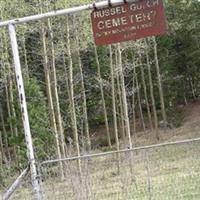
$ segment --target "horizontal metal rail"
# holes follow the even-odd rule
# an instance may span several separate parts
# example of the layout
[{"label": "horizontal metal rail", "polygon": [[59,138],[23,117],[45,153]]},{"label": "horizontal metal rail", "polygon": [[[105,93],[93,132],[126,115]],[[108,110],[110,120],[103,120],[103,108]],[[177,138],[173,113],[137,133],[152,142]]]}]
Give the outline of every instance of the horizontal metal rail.
[{"label": "horizontal metal rail", "polygon": [[200,138],[195,138],[191,139],[188,139],[179,141],[169,142],[157,144],[145,146],[142,146],[129,149],[125,149],[117,151],[112,151],[100,153],[93,154],[80,156],[71,157],[67,158],[51,160],[45,161],[39,164],[42,165],[54,163],[61,161],[68,161],[80,159],[84,159],[96,157],[107,156],[112,154],[123,153],[134,151],[140,150],[149,149],[160,147],[175,145],[179,144],[183,144],[187,143],[200,141]]},{"label": "horizontal metal rail", "polygon": [[[94,4],[89,4],[75,7],[63,9],[61,10],[57,10],[45,13],[29,16],[21,18],[18,18],[2,22],[0,22],[0,27],[7,26],[10,24],[19,24],[28,22],[33,21],[35,21],[47,18],[69,14],[80,12],[85,10],[98,9],[104,8],[110,6],[110,2],[112,6],[120,5],[124,3],[125,1],[123,0],[114,0],[108,1],[108,0],[106,1],[98,2]],[[129,3],[136,1],[134,0],[127,0],[126,2]]]},{"label": "horizontal metal rail", "polygon": [[7,189],[3,196],[3,199],[1,200],[9,200],[11,196],[14,192],[19,186],[22,182],[24,178],[29,172],[29,167],[28,167],[19,175],[21,176],[17,177],[13,184]]}]

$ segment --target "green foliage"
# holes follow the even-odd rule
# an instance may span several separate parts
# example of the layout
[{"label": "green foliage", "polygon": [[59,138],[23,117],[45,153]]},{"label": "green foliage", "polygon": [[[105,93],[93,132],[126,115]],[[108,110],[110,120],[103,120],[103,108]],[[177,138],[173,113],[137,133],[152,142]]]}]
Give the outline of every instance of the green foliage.
[{"label": "green foliage", "polygon": [[48,155],[52,155],[53,151],[52,145],[54,140],[52,139],[54,138],[53,134],[49,129],[48,131],[49,123],[48,114],[46,102],[44,96],[44,95],[41,91],[40,87],[36,80],[32,78],[27,81],[25,85],[26,94],[28,102],[28,109],[30,120],[31,131],[33,136],[33,140],[35,148],[36,154],[38,157],[38,159],[44,159],[48,153]]},{"label": "green foliage", "polygon": [[[53,150],[52,146],[54,143],[54,138],[53,134],[51,130],[49,130],[49,120],[47,107],[43,92],[42,92],[40,87],[38,83],[35,78],[31,78],[27,80],[25,80],[25,90],[27,101],[28,107],[28,111],[30,124],[32,137],[33,137],[34,149],[37,156],[37,159],[42,159],[43,160],[47,158],[47,155],[50,156],[54,154],[54,148]],[[26,160],[26,149],[25,142],[24,133],[21,122],[21,116],[20,111],[18,108],[17,114],[17,118],[13,120],[13,125],[19,128],[19,135],[17,136],[11,136],[9,139],[11,145],[14,145],[19,147],[17,153],[20,159],[20,163],[24,163]],[[17,98],[17,91],[15,91],[15,95]]]}]

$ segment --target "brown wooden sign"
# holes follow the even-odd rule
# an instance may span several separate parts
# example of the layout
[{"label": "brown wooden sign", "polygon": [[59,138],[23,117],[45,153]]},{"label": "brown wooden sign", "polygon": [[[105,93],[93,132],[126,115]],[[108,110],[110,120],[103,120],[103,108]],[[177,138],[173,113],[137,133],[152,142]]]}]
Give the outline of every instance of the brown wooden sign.
[{"label": "brown wooden sign", "polygon": [[128,3],[121,5],[102,9],[98,10],[94,10],[91,14],[93,32],[95,43],[99,45],[109,44],[123,41],[134,40],[145,37],[150,36],[162,34],[166,32],[166,23],[163,4],[162,0],[137,0],[133,3]]}]

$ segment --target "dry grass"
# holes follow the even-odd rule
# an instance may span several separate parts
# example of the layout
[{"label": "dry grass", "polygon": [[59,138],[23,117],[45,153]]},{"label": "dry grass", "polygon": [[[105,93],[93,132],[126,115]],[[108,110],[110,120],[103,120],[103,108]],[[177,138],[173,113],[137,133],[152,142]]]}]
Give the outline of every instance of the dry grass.
[{"label": "dry grass", "polygon": [[[83,161],[82,163],[83,171],[82,178],[81,181],[77,173],[76,161],[71,161],[66,164],[66,180],[61,181],[58,175],[57,166],[45,166],[43,176],[43,181],[42,186],[44,199],[55,200],[53,199],[66,200],[131,200],[135,199],[139,200],[148,199],[163,200],[168,199],[172,200],[181,199],[181,200],[196,199],[196,200],[200,198],[200,159],[199,155],[200,149],[200,142],[193,143],[168,147],[155,148],[147,152],[143,151],[139,151],[132,153],[134,160],[133,168],[130,168],[130,154],[126,153],[121,154],[121,168],[119,174],[117,170],[117,160],[115,155],[100,158],[93,158],[88,161]],[[20,188],[12,199],[30,199],[30,191],[26,188]]]},{"label": "dry grass", "polygon": [[[200,142],[184,144],[173,146],[155,148],[147,151],[143,150],[131,153],[121,153],[120,173],[117,167],[118,162],[116,154],[104,157],[94,158],[82,161],[83,174],[81,180],[77,172],[76,161],[70,161],[65,164],[65,170],[66,176],[65,180],[60,181],[59,173],[57,165],[47,165],[42,168],[42,193],[45,200],[52,200],[56,199],[63,200],[131,200],[135,199],[141,200],[145,199],[158,200],[177,200],[200,199],[200,159],[199,155],[200,149]],[[200,105],[198,104],[191,109],[189,104],[185,111],[185,121],[184,126],[176,129],[165,131],[160,131],[161,138],[160,142],[175,141],[183,139],[200,137],[200,118],[198,114],[200,110]],[[31,199],[31,195],[30,184],[26,185],[27,181],[23,186],[16,191],[13,200],[26,199]],[[150,133],[145,134],[140,131],[137,135],[137,146],[155,143]],[[130,168],[130,159],[131,155],[133,162],[132,168]]]}]

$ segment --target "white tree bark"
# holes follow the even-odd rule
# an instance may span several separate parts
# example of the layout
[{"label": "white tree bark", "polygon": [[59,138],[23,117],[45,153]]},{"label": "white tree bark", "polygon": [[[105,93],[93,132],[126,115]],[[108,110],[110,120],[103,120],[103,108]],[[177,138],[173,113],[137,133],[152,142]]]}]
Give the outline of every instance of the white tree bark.
[{"label": "white tree bark", "polygon": [[135,79],[137,92],[137,97],[139,110],[141,121],[142,127],[144,132],[146,131],[144,119],[143,113],[141,105],[141,101],[140,88],[138,81],[138,77],[135,64],[133,60],[133,67]]},{"label": "white tree bark", "polygon": [[109,127],[107,113],[106,105],[105,100],[103,88],[103,85],[101,75],[100,65],[98,57],[97,49],[95,44],[94,43],[94,48],[95,56],[97,67],[97,74],[99,82],[101,95],[102,100],[102,104],[104,113],[105,124],[106,128],[107,139],[109,147],[111,148],[112,144],[111,145],[111,140]]},{"label": "white tree bark", "polygon": [[153,130],[152,120],[150,108],[149,103],[147,92],[147,90],[145,78],[144,68],[142,62],[141,54],[139,52],[140,65],[141,65],[140,67],[142,82],[144,93],[145,102],[147,110],[148,118],[149,123],[151,131]]},{"label": "white tree bark", "polygon": [[[80,156],[79,136],[78,135],[77,122],[75,106],[74,97],[74,91],[73,74],[73,64],[71,52],[70,35],[69,29],[69,25],[68,18],[67,19],[67,49],[69,70],[69,79],[70,99],[71,118],[72,122],[72,127],[74,136],[76,152],[77,152],[77,156]],[[81,176],[82,172],[81,165],[81,160],[79,159],[77,160],[78,164],[78,168],[80,176]]]},{"label": "white tree bark", "polygon": [[117,44],[117,48],[119,59],[119,71],[121,84],[122,92],[123,105],[124,111],[125,128],[127,137],[128,137],[128,140],[129,148],[132,148],[133,147],[132,142],[130,130],[130,125],[128,113],[128,107],[126,93],[126,88],[124,78],[123,71],[122,60],[122,56],[121,47],[119,43]]},{"label": "white tree bark", "polygon": [[[114,75],[113,60],[113,56],[112,47],[113,46],[109,45],[110,62],[110,71],[112,92],[112,102],[113,118],[114,130],[115,136],[116,148],[118,152],[120,150],[119,138],[118,131],[117,118],[116,113],[116,109],[115,92],[115,82]],[[120,155],[119,153],[117,154],[118,162],[118,172],[120,169]]]},{"label": "white tree bark", "polygon": [[146,59],[148,71],[148,77],[149,81],[150,93],[152,105],[153,111],[154,120],[155,134],[155,139],[156,137],[158,141],[159,140],[158,125],[158,120],[156,107],[155,102],[154,92],[153,85],[151,70],[151,66],[149,56],[148,49],[148,45],[146,40],[145,39],[145,44],[147,49],[146,50]]},{"label": "white tree bark", "polygon": [[54,38],[53,33],[53,31],[51,27],[51,22],[49,18],[48,20],[48,28],[50,33],[51,53],[51,58],[52,76],[52,91],[54,99],[55,116],[57,127],[58,135],[62,151],[62,155],[64,158],[66,157],[65,142],[64,132],[62,116],[61,117],[60,105],[57,86],[57,77],[56,73],[55,58],[55,54],[53,38]]},{"label": "white tree bark", "polygon": [[81,78],[81,84],[83,100],[83,111],[84,119],[83,119],[84,121],[85,129],[87,141],[87,150],[90,151],[91,149],[91,141],[89,129],[88,117],[87,106],[87,101],[85,87],[83,72],[82,67],[83,67],[81,59],[80,50],[79,46],[80,46],[79,42],[79,38],[80,36],[77,29],[75,28],[76,29],[75,32],[76,41],[77,49],[77,53],[79,69]]},{"label": "white tree bark", "polygon": [[115,93],[115,87],[114,72],[113,64],[112,51],[112,47],[113,46],[109,45],[110,62],[110,67],[111,79],[112,95],[112,100],[113,116],[113,122],[114,126],[115,138],[117,149],[118,151],[120,147],[119,148],[119,143],[118,128],[117,123],[116,108]]},{"label": "white tree bark", "polygon": [[165,107],[164,98],[162,84],[161,76],[160,71],[160,69],[158,57],[157,45],[156,38],[154,37],[152,37],[153,43],[154,53],[156,65],[156,69],[158,81],[158,85],[160,98],[161,105],[162,115],[163,120],[165,128],[166,128],[167,124],[167,119]]},{"label": "white tree bark", "polygon": [[[120,111],[119,118],[120,122],[121,126],[120,124],[121,128],[120,126],[121,131],[121,135],[123,139],[124,144],[126,141],[125,125],[124,122],[124,113],[122,99],[122,95],[120,83],[120,74],[118,70],[117,72],[117,91],[118,95],[119,107],[119,113]],[[116,70],[118,67],[118,55],[117,48],[115,54]]]},{"label": "white tree bark", "polygon": [[[45,78],[46,86],[46,90],[48,102],[49,111],[50,115],[50,121],[52,130],[55,135],[55,139],[57,151],[57,155],[60,160],[62,157],[61,153],[59,137],[57,128],[56,123],[54,108],[52,95],[51,86],[50,73],[49,69],[49,65],[47,49],[46,39],[45,35],[46,35],[43,23],[42,26],[42,39],[43,47],[44,67]],[[63,164],[62,162],[59,162],[60,172],[61,178],[64,179]]]}]

